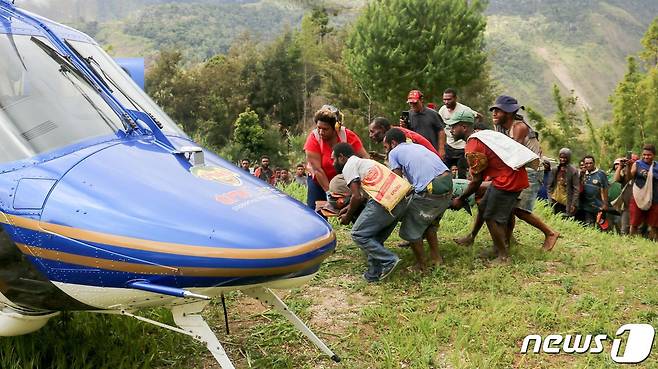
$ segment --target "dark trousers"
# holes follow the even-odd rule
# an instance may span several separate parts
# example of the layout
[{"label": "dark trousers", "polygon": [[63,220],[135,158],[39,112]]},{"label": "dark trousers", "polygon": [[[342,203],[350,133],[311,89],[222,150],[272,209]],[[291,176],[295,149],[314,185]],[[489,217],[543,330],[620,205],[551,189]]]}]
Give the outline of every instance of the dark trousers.
[{"label": "dark trousers", "polygon": [[467,178],[468,165],[467,161],[465,157],[465,153],[464,149],[455,149],[450,146],[446,144],[445,147],[446,154],[445,157],[445,163],[449,170],[455,164],[458,168],[458,178],[465,179]]},{"label": "dark trousers", "polygon": [[316,207],[316,201],[327,201],[326,193],[321,186],[314,181],[311,176],[307,176],[307,206],[315,211]]}]

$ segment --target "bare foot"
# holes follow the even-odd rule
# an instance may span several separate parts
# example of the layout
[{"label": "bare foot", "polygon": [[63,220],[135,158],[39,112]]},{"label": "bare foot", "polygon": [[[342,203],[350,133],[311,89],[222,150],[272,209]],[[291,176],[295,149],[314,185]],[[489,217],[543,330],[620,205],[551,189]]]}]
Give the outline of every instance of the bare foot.
[{"label": "bare foot", "polygon": [[453,241],[458,244],[462,246],[468,246],[466,247],[473,245],[474,241],[474,237],[470,234],[461,238],[454,238]]},{"label": "bare foot", "polygon": [[425,263],[416,263],[415,267],[416,271],[420,272],[421,273],[425,273],[427,269]]},{"label": "bare foot", "polygon": [[433,257],[430,259],[430,263],[432,267],[435,267],[440,265],[444,263],[444,262],[441,256],[437,256],[439,257]]},{"label": "bare foot", "polygon": [[398,242],[397,247],[404,248],[409,248],[411,245],[411,243],[407,241],[403,241],[399,243]]},{"label": "bare foot", "polygon": [[551,251],[554,247],[561,233],[557,232],[553,232],[545,237],[545,240],[542,249],[546,251]]}]

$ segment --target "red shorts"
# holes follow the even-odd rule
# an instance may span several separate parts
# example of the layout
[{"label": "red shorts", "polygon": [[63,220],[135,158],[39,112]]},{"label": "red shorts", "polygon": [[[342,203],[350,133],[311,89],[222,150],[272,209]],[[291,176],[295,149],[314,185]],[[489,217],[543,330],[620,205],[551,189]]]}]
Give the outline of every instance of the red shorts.
[{"label": "red shorts", "polygon": [[630,221],[630,226],[640,226],[641,224],[646,222],[648,226],[653,227],[658,227],[658,204],[652,204],[649,210],[641,210],[637,205],[632,195],[629,203]]}]

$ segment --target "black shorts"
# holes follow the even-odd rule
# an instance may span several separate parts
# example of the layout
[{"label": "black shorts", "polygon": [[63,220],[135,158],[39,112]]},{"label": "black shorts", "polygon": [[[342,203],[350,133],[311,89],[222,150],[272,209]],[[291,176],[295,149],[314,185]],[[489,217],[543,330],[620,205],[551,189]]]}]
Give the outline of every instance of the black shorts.
[{"label": "black shorts", "polygon": [[504,224],[509,222],[517,202],[518,197],[521,191],[515,192],[510,192],[498,189],[493,186],[489,186],[480,203],[479,208],[483,215],[483,220],[493,220],[499,223]]},{"label": "black shorts", "polygon": [[458,178],[467,179],[468,164],[465,155],[465,149],[456,149],[446,144],[445,146],[446,154],[446,158],[445,163],[449,170],[455,164],[458,168]]}]

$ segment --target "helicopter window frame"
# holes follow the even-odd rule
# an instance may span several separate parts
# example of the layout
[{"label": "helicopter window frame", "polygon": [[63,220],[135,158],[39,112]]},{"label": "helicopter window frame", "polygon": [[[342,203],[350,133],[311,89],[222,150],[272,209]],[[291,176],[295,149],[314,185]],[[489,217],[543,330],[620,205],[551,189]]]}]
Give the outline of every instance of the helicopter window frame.
[{"label": "helicopter window frame", "polygon": [[[120,66],[97,44],[76,40],[67,40],[83,58],[87,58],[92,57],[94,62],[100,66],[99,74],[104,78],[103,73],[107,74],[112,81],[107,81],[111,89],[117,88],[121,91],[114,91],[113,94],[124,106],[138,109],[147,113],[151,113],[159,122],[163,124],[163,130],[166,134],[188,138],[184,132],[162,109],[145,91],[140,88],[124,69]],[[115,86],[112,82],[116,83],[119,86]]]},{"label": "helicopter window frame", "polygon": [[[93,138],[114,135],[123,128],[121,119],[92,87],[82,81],[42,48],[45,44],[49,48],[55,49],[45,37],[15,34],[1,34],[0,39],[0,83],[0,147],[0,164],[21,160],[40,154],[57,150]],[[34,36],[43,46],[33,41]]]}]

